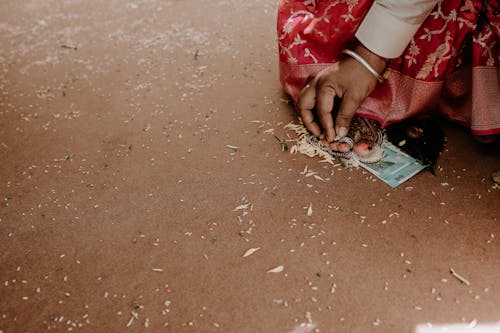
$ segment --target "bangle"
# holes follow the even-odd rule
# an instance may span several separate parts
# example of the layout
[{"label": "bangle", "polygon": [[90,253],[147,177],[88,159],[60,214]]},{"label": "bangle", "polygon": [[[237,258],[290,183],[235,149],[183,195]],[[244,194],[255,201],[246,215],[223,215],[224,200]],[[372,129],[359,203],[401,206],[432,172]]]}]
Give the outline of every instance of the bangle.
[{"label": "bangle", "polygon": [[384,77],[380,74],[363,58],[359,55],[353,51],[348,49],[345,49],[341,52],[351,57],[357,61],[362,65],[372,74],[377,78],[378,82],[382,83],[384,81]]}]

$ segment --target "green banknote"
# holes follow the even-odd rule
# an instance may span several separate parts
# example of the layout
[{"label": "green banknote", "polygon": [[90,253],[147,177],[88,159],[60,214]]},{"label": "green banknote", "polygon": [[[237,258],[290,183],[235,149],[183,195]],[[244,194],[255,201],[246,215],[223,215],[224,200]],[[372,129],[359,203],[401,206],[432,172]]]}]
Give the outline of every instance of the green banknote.
[{"label": "green banknote", "polygon": [[376,163],[361,163],[361,166],[389,185],[394,188],[401,184],[427,167],[407,154],[401,151],[400,149],[389,142],[385,141],[383,145],[383,150],[384,156],[382,160]]}]

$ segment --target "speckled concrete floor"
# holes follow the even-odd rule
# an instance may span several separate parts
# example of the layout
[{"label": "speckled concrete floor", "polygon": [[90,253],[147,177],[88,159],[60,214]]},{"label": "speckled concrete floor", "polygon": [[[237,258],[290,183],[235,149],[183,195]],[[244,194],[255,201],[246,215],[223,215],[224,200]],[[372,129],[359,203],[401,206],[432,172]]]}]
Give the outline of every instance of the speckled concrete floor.
[{"label": "speckled concrete floor", "polygon": [[[275,28],[276,1],[209,1],[109,0],[19,1],[8,0],[0,2],[0,333],[53,331],[116,332],[415,332],[460,323],[473,326],[500,322],[500,192],[489,177],[500,165],[498,150],[478,146],[461,128],[446,127],[449,143],[441,158],[436,176],[424,172],[394,191],[359,168],[350,170],[320,163],[315,159],[283,152],[272,134],[287,137],[283,126],[297,117],[286,103],[278,82]],[[470,281],[470,285],[463,284],[450,274],[450,267]],[[306,166],[325,181],[302,172]],[[266,272],[283,265],[280,273]],[[245,258],[248,249],[259,249]]]}]

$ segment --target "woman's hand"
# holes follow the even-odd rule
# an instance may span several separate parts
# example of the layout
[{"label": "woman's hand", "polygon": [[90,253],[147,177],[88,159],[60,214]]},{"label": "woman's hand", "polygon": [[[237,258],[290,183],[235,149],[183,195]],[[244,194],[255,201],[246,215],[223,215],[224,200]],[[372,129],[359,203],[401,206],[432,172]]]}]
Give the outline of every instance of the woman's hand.
[{"label": "woman's hand", "polygon": [[[297,103],[301,117],[307,129],[317,136],[325,135],[328,142],[332,142],[336,136],[344,137],[348,132],[352,118],[360,105],[371,92],[377,84],[377,78],[358,62],[350,57],[346,57],[338,62],[320,71],[313,80],[309,82],[299,95]],[[388,61],[382,58],[360,45],[354,51],[367,61],[378,73],[382,73]],[[338,114],[332,115],[335,97],[342,98]]]}]

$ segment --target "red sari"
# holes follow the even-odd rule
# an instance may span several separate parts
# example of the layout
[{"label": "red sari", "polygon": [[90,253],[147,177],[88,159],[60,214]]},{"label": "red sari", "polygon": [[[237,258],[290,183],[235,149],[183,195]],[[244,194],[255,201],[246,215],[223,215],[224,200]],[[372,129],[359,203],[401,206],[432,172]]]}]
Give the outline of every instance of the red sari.
[{"label": "red sari", "polygon": [[[433,10],[421,26],[402,55],[390,63],[390,75],[384,82],[378,85],[357,111],[357,115],[377,120],[383,127],[427,111],[438,109],[449,119],[468,127],[474,135],[500,134],[500,0],[442,0]],[[374,0],[280,0],[278,16],[278,35],[280,63],[280,80],[286,92],[296,101],[297,95],[307,82],[322,69],[340,59],[342,50],[353,46],[354,35],[360,23],[372,4]]]}]

